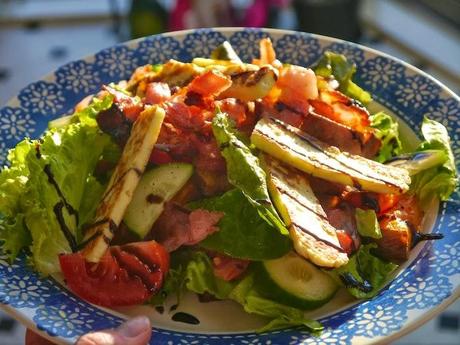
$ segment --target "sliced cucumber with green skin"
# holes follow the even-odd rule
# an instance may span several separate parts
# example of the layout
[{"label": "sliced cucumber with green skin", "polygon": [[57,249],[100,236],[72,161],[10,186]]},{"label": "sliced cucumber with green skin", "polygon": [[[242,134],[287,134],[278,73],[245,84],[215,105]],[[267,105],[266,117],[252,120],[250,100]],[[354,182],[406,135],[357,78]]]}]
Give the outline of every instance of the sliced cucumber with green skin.
[{"label": "sliced cucumber with green skin", "polygon": [[183,187],[193,174],[193,165],[185,163],[171,163],[169,164],[161,165],[150,170],[143,175],[135,191],[132,199],[124,216],[124,222],[130,229],[142,238],[144,238],[150,230],[155,222],[163,211],[165,202],[171,200],[178,191]]},{"label": "sliced cucumber with green skin", "polygon": [[339,285],[328,275],[306,260],[292,251],[286,255],[277,259],[265,261],[259,264],[258,277],[262,292],[264,294],[280,303],[303,309],[314,309],[328,302],[334,295],[338,289]]}]

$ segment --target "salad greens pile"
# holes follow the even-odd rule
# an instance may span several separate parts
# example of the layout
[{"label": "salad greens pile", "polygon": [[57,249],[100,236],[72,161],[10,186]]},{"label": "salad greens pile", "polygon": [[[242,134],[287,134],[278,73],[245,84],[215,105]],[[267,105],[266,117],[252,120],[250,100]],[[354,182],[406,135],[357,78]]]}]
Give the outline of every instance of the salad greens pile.
[{"label": "salad greens pile", "polygon": [[[49,130],[38,140],[25,139],[9,152],[8,159],[10,166],[3,169],[0,175],[0,210],[2,217],[0,224],[0,237],[3,242],[3,249],[12,259],[24,248],[30,249],[30,260],[38,271],[45,275],[51,274],[59,271],[58,254],[68,252],[75,246],[80,238],[81,224],[90,221],[104,189],[93,174],[97,163],[105,150],[114,145],[108,136],[100,132],[96,126],[89,126],[82,123],[74,123],[62,128]],[[69,236],[64,236],[59,221],[65,222]],[[56,210],[56,205],[62,205],[60,210]]]},{"label": "salad greens pile", "polygon": [[[3,250],[12,260],[23,251],[37,271],[46,276],[60,271],[58,255],[77,250],[82,238],[82,228],[92,219],[108,180],[96,174],[96,165],[102,160],[117,161],[120,156],[120,148],[97,127],[96,116],[112,106],[114,98],[109,95],[101,99],[95,98],[89,106],[73,115],[65,122],[53,123],[39,140],[23,139],[8,155],[8,165],[0,172],[0,238]],[[321,324],[305,317],[302,309],[278,303],[265,294],[256,277],[257,266],[250,264],[245,276],[227,282],[214,274],[212,262],[205,251],[214,251],[239,259],[262,261],[278,258],[293,250],[288,229],[276,210],[269,195],[264,167],[255,148],[251,146],[248,136],[237,130],[229,116],[220,111],[213,117],[212,130],[226,164],[228,180],[234,188],[220,195],[195,201],[186,205],[190,209],[203,209],[225,213],[218,223],[219,230],[199,243],[200,250],[181,249],[171,253],[171,267],[160,293],[151,298],[150,303],[161,304],[167,296],[176,296],[179,300],[185,289],[200,294],[209,294],[218,299],[229,299],[241,304],[245,311],[265,317],[268,323],[260,331],[303,325],[313,331],[321,330]],[[445,201],[457,186],[456,169],[447,131],[443,125],[425,117],[422,126],[423,141],[414,153],[395,160],[410,166],[412,177],[411,191],[426,205],[435,197]],[[376,244],[363,244],[344,267],[325,271],[357,298],[369,298],[377,294],[398,266],[373,254]],[[365,105],[372,101],[371,95],[352,81],[357,66],[341,55],[327,51],[314,68],[316,74],[326,78],[336,78],[340,91]],[[382,144],[375,160],[390,163],[403,151],[397,123],[390,115],[380,112],[370,116],[370,122]],[[357,209],[355,216],[358,231],[363,238],[380,239],[382,235],[375,211]],[[357,284],[349,285],[351,279]]]}]

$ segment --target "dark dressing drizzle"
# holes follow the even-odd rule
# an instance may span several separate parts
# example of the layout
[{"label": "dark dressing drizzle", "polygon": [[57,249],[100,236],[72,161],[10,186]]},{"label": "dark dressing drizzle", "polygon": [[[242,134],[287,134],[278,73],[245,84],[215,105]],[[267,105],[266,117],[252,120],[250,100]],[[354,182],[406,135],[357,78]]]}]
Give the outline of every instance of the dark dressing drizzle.
[{"label": "dark dressing drizzle", "polygon": [[54,206],[53,210],[56,216],[58,222],[63,233],[70,245],[72,252],[76,252],[77,248],[76,240],[65,222],[63,211],[64,207],[70,215],[75,217],[75,224],[78,225],[78,213],[66,200],[64,196],[51,171],[51,168],[49,164],[44,166],[44,171],[48,178],[48,182],[53,186],[61,200]]},{"label": "dark dressing drizzle", "polygon": [[151,193],[147,195],[146,200],[149,203],[154,204],[158,204],[163,202],[164,200],[162,196],[153,194],[154,193]]},{"label": "dark dressing drizzle", "polygon": [[178,307],[178,304],[175,304],[171,306],[169,310],[169,312],[175,311]]},{"label": "dark dressing drizzle", "polygon": [[[307,135],[306,133],[298,133],[302,132],[296,128],[289,125],[279,120],[274,118],[269,118],[272,122],[290,132],[296,136],[300,139],[308,143],[316,149],[320,151],[334,159],[335,158],[322,149],[317,143],[315,143],[316,139]],[[400,187],[392,183],[384,180],[377,177],[371,176],[367,174],[344,162],[340,161],[342,165],[356,172],[369,178],[371,178],[393,186],[398,188]],[[300,155],[304,156],[303,152],[299,152],[290,147],[290,149]],[[282,143],[275,141],[279,144],[286,147],[287,146]],[[330,168],[337,171],[335,168],[329,167]],[[354,185],[357,182],[353,181]],[[356,188],[360,189],[357,185]],[[265,135],[264,133],[261,134]]]},{"label": "dark dressing drizzle", "polygon": [[101,200],[105,200],[110,194],[114,189],[115,186],[119,184],[118,183],[124,179],[129,172],[132,171],[136,172],[137,175],[140,176],[142,175],[142,171],[134,167],[127,169],[121,176],[117,178],[117,180],[112,183],[110,188],[107,190],[105,192]]},{"label": "dark dressing drizzle", "polygon": [[340,274],[339,276],[344,285],[348,288],[356,288],[361,291],[365,293],[367,293],[371,292],[373,287],[372,286],[369,282],[365,280],[362,282],[358,281],[351,273],[347,272],[347,273]]},{"label": "dark dressing drizzle", "polygon": [[35,154],[37,159],[41,159],[40,145],[38,142],[35,146],[35,148],[36,154]]},{"label": "dark dressing drizzle", "polygon": [[[117,228],[117,226],[112,219],[105,218],[100,220],[99,220],[87,226],[86,226],[82,229],[82,233],[85,234],[92,228],[99,226],[105,223],[109,223],[109,228],[108,228],[112,234],[114,234]],[[83,248],[90,242],[96,238],[100,236],[100,231],[97,231],[89,237],[83,241],[78,245],[78,250],[82,249]],[[107,239],[110,242],[105,236],[104,239],[107,243]]]},{"label": "dark dressing drizzle", "polygon": [[77,250],[77,244],[75,238],[66,223],[63,214],[63,208],[65,207],[65,203],[63,201],[59,201],[53,208],[54,213],[62,231],[69,244],[72,251],[72,252],[76,252]]},{"label": "dark dressing drizzle", "polygon": [[159,314],[163,314],[164,312],[164,307],[162,306],[156,306],[155,309]]},{"label": "dark dressing drizzle", "polygon": [[200,321],[194,316],[190,314],[183,312],[177,312],[172,316],[172,320],[178,322],[186,323],[189,324],[196,325],[200,324]]},{"label": "dark dressing drizzle", "polygon": [[417,232],[416,232],[413,234],[411,246],[412,248],[416,246],[419,243],[423,241],[432,240],[438,240],[443,238],[444,236],[443,234],[439,233],[431,233],[425,234]]},{"label": "dark dressing drizzle", "polygon": [[[317,240],[324,243],[329,246],[332,247],[340,252],[345,252],[343,248],[331,242],[321,238],[316,235],[303,226],[293,222],[293,226],[294,225],[298,228],[305,233],[306,233],[313,237]],[[327,221],[327,217],[318,213],[317,212],[306,205],[301,203],[298,199],[294,196],[290,192],[280,188],[280,192],[286,195],[292,200],[304,207],[314,214],[320,218]]]},{"label": "dark dressing drizzle", "polygon": [[311,232],[307,229],[297,223],[292,222],[292,224],[298,228],[305,233],[313,237],[318,241],[322,242],[327,245],[335,249],[340,252],[345,253],[346,253],[344,249],[339,246],[328,241],[320,238],[316,235]]}]

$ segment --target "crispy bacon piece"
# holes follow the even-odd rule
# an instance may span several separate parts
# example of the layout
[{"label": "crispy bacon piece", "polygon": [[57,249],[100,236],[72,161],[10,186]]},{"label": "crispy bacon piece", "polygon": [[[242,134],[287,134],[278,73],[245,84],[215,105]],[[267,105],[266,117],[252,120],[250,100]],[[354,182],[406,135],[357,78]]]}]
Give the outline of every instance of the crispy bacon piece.
[{"label": "crispy bacon piece", "polygon": [[214,275],[226,281],[231,281],[237,279],[243,275],[246,271],[249,265],[250,261],[246,260],[233,258],[223,254],[213,252],[208,254],[211,258],[213,266]]},{"label": "crispy bacon piece", "polygon": [[194,78],[191,83],[187,87],[188,91],[192,91],[205,96],[211,96],[213,97],[218,95],[230,87],[232,83],[229,77],[219,73],[210,70]]},{"label": "crispy bacon piece", "polygon": [[199,209],[191,211],[174,203],[167,203],[163,212],[156,222],[152,230],[152,236],[165,247],[168,252],[173,251],[183,245],[193,245],[203,240],[209,235],[218,230],[217,224],[224,214],[221,212],[215,212]]},{"label": "crispy bacon piece", "polygon": [[146,90],[144,102],[147,104],[159,104],[164,102],[170,98],[171,96],[171,91],[168,85],[169,84],[158,82],[152,82],[154,83],[149,83],[146,88]]}]

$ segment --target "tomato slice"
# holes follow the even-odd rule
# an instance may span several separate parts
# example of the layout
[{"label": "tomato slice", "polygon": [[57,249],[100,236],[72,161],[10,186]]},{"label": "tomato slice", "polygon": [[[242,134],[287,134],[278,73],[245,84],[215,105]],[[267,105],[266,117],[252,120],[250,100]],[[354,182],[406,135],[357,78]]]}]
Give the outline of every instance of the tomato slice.
[{"label": "tomato slice", "polygon": [[163,247],[155,241],[130,243],[120,246],[111,246],[98,264],[86,262],[81,253],[66,254],[59,257],[61,267],[66,283],[73,292],[83,299],[95,304],[108,307],[132,305],[143,303],[161,288],[165,275],[169,269],[169,255]]},{"label": "tomato slice", "polygon": [[354,246],[352,237],[345,231],[343,230],[336,230],[337,237],[339,241],[340,245],[345,252],[349,255],[353,252],[353,246]]}]

